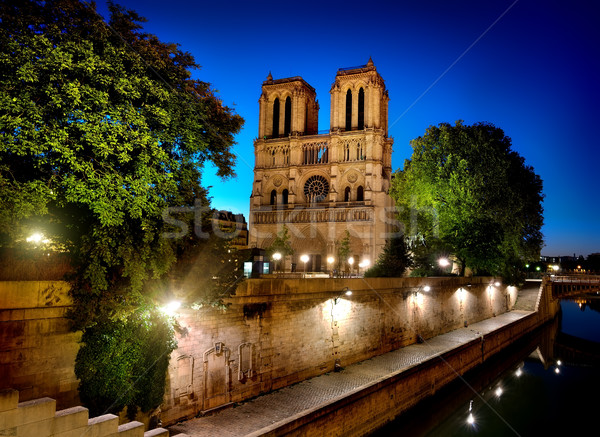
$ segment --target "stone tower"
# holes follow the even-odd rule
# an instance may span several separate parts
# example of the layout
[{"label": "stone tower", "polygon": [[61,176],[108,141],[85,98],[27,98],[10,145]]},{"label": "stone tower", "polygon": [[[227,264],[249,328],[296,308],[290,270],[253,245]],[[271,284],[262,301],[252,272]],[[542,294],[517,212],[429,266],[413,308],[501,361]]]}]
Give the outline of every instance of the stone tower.
[{"label": "stone tower", "polygon": [[388,194],[391,178],[391,156],[393,140],[388,137],[388,94],[383,81],[371,59],[365,66],[339,69],[331,89],[331,115],[330,129],[320,134],[318,130],[318,103],[314,89],[300,77],[273,80],[271,73],[262,84],[262,93],[260,98],[259,135],[255,142],[255,166],[250,208],[250,230],[249,243],[251,247],[268,248],[284,224],[288,229],[295,254],[286,262],[287,270],[293,263],[299,272],[304,270],[304,263],[299,260],[303,254],[309,255],[306,271],[325,271],[334,267],[326,262],[329,257],[336,257],[336,246],[349,230],[351,238],[351,256],[355,259],[354,269],[365,260],[372,264],[379,254],[394,228],[393,203]]}]

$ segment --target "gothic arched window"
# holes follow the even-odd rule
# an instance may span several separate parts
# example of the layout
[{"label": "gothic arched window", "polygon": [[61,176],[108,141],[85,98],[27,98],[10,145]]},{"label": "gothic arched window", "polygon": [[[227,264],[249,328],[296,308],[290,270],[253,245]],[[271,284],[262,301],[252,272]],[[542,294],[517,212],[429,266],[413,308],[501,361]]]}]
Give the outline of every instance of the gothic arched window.
[{"label": "gothic arched window", "polygon": [[359,91],[358,98],[358,129],[363,131],[364,127],[364,89],[361,87]]},{"label": "gothic arched window", "polygon": [[350,200],[350,191],[351,193],[350,187],[346,187],[344,193],[344,202],[349,202]]},{"label": "gothic arched window", "polygon": [[280,107],[280,103],[278,98],[276,98],[273,104],[273,123],[272,136],[275,138],[279,136],[279,129]]},{"label": "gothic arched window", "polygon": [[364,191],[363,186],[359,186],[357,189],[357,201],[364,201]]},{"label": "gothic arched window", "polygon": [[346,96],[346,118],[345,129],[346,131],[350,131],[352,126],[352,93],[350,89],[348,89]]},{"label": "gothic arched window", "polygon": [[289,136],[289,135],[291,131],[291,98],[288,96],[285,101],[285,108],[284,129],[284,136]]},{"label": "gothic arched window", "polygon": [[287,206],[288,202],[289,193],[287,189],[284,189],[282,193],[282,204]]},{"label": "gothic arched window", "polygon": [[277,197],[277,195],[276,190],[272,190],[270,196],[270,205],[276,205]]}]

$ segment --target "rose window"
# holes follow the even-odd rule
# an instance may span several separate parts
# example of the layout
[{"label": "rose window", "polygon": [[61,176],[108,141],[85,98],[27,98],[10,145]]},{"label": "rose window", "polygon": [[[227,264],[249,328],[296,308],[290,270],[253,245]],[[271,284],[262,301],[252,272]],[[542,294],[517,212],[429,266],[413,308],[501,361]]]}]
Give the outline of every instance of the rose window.
[{"label": "rose window", "polygon": [[310,203],[315,202],[320,202],[326,199],[326,197],[329,191],[329,185],[327,180],[322,176],[317,175],[309,177],[304,186],[304,194],[306,198]]}]

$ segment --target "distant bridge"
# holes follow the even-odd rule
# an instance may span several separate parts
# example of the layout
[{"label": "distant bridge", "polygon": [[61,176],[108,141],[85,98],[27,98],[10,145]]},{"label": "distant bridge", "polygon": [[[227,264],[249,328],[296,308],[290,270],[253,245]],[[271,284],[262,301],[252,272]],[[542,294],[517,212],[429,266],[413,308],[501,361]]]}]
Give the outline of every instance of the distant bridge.
[{"label": "distant bridge", "polygon": [[561,276],[553,275],[547,276],[547,280],[551,282],[552,286],[552,293],[554,298],[567,298],[589,293],[600,292],[600,275],[575,275],[565,275]]}]

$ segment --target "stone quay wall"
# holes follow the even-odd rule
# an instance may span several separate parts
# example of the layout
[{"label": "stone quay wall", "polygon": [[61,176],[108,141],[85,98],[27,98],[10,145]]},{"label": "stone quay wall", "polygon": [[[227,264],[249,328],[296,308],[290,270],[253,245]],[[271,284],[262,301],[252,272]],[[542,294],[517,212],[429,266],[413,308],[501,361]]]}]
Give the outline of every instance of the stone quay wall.
[{"label": "stone quay wall", "polygon": [[[165,425],[257,396],[336,369],[411,344],[502,313],[515,304],[517,288],[494,284],[493,277],[467,278],[249,279],[239,286],[235,296],[227,300],[229,307],[226,311],[208,309],[180,311],[178,320],[186,334],[178,338],[179,346],[172,354],[165,401],[162,407],[162,420]],[[347,288],[353,292],[349,297],[344,292]]]},{"label": "stone quay wall", "polygon": [[[227,300],[228,310],[209,309],[180,311],[178,321],[186,334],[178,337],[179,347],[172,354],[161,418],[164,425],[256,396],[372,357],[502,313],[515,304],[517,290],[503,285],[495,286],[491,277],[460,278],[249,279],[239,286],[235,295]],[[60,410],[79,405],[74,365],[81,334],[71,332],[65,315],[70,303],[67,283],[55,281],[21,281],[17,282],[0,282],[0,389],[17,389],[21,402],[46,397],[54,398]],[[353,292],[349,297],[344,292],[347,288]]]}]

